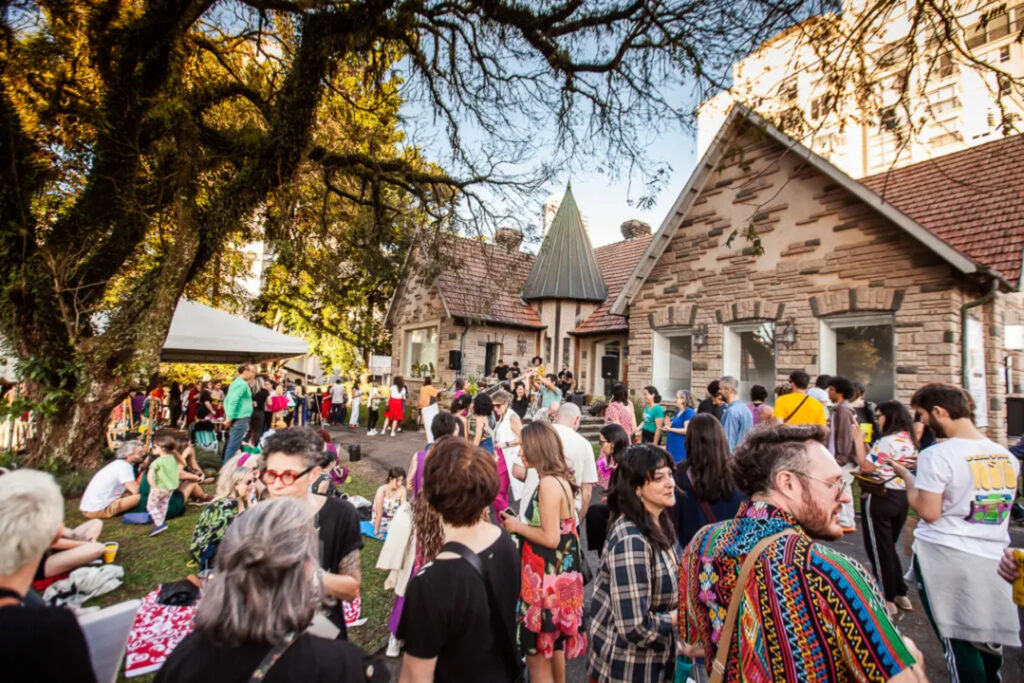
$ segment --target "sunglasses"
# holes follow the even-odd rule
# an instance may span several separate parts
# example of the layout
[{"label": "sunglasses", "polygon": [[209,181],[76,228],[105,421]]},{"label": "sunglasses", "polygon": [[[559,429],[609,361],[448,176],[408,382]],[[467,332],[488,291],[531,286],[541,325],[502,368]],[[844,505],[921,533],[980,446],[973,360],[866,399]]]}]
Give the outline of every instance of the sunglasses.
[{"label": "sunglasses", "polygon": [[267,469],[260,473],[259,478],[265,485],[271,485],[276,481],[280,481],[283,486],[290,486],[303,476],[311,471],[316,466],[311,466],[301,472],[297,473],[289,471],[279,472]]}]

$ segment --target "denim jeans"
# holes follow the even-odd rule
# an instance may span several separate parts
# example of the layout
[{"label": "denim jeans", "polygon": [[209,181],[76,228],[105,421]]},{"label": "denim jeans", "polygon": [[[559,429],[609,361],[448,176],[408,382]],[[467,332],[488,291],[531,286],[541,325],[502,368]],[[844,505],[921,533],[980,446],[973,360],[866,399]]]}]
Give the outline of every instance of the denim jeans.
[{"label": "denim jeans", "polygon": [[244,438],[248,432],[249,427],[250,417],[245,417],[232,420],[223,459],[225,462],[235,455],[241,446]]}]

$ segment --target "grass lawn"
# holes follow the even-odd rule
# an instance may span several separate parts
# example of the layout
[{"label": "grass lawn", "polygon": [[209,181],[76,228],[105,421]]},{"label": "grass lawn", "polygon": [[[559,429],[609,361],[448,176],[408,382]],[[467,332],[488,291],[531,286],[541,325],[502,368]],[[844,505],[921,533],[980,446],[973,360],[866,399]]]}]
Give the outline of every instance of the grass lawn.
[{"label": "grass lawn", "polygon": [[[197,569],[186,566],[192,532],[202,507],[188,505],[184,515],[168,522],[169,530],[152,539],[147,535],[152,529],[152,525],[125,525],[118,519],[105,521],[101,541],[118,541],[120,547],[115,562],[125,568],[124,583],[116,590],[90,601],[86,605],[105,606],[146,595],[162,583],[180,580]],[[349,640],[370,653],[385,645],[388,635],[387,622],[394,599],[393,592],[383,589],[387,573],[374,567],[383,543],[363,536],[365,546],[362,552],[362,616],[369,619],[363,626],[349,629]],[[347,463],[353,474],[341,490],[350,495],[360,495],[372,501],[377,488],[386,478],[373,462],[362,461],[357,463]],[[85,521],[78,511],[78,497],[66,500],[66,525],[72,527]],[[151,681],[153,676],[141,676],[130,681]]]}]

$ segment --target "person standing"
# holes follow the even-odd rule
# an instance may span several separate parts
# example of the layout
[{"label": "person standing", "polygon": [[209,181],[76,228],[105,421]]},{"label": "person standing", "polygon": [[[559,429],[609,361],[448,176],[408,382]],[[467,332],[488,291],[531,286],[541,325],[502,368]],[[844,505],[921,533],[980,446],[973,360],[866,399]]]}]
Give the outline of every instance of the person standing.
[{"label": "person standing", "polygon": [[826,411],[823,404],[808,394],[809,376],[804,370],[794,370],[789,376],[791,392],[777,396],[774,408],[773,415],[777,422],[791,425],[816,424],[823,426],[827,424]]},{"label": "person standing", "polygon": [[494,429],[494,442],[500,481],[502,477],[502,470],[508,479],[508,491],[509,499],[516,501],[517,507],[523,496],[523,482],[517,478],[511,475],[516,465],[522,467],[522,461],[519,453],[520,449],[523,424],[520,417],[511,407],[513,403],[511,396],[503,390],[498,390],[493,397],[493,410],[496,421]]},{"label": "person standing", "polygon": [[660,405],[661,397],[657,389],[651,385],[644,387],[643,394],[645,405],[643,412],[642,424],[636,428],[635,435],[639,436],[641,442],[659,444],[664,424],[664,408]]},{"label": "person standing", "polygon": [[423,425],[423,419],[422,414],[424,410],[437,400],[439,392],[437,387],[433,386],[431,376],[426,376],[423,381],[423,385],[418,393],[417,407],[418,411],[417,420],[418,424]]},{"label": "person standing", "polygon": [[628,387],[625,383],[619,382],[613,385],[611,393],[611,400],[606,407],[604,419],[605,424],[617,424],[623,428],[628,435],[634,435],[637,430],[635,409],[628,397]]},{"label": "person standing", "polygon": [[267,385],[267,381],[265,377],[258,375],[255,379],[256,390],[253,394],[252,400],[253,404],[253,411],[250,417],[250,426],[248,438],[248,442],[254,447],[258,447],[265,431],[266,423],[266,412],[267,402],[270,395]]},{"label": "person standing", "polygon": [[552,425],[560,440],[563,456],[570,469],[577,492],[575,499],[575,507],[579,517],[583,519],[591,501],[593,488],[598,479],[595,457],[592,445],[578,431],[582,422],[582,414],[579,406],[574,403],[565,403],[560,406],[556,417]]},{"label": "person standing", "polygon": [[583,654],[587,647],[583,616],[584,586],[576,509],[573,500],[573,479],[562,453],[561,443],[553,427],[542,422],[534,422],[523,428],[521,453],[526,466],[537,471],[539,482],[531,497],[525,501],[525,523],[507,511],[500,513],[505,530],[520,537],[522,549],[521,588],[518,610],[518,638],[532,681],[565,681],[565,661]]},{"label": "person standing", "polygon": [[731,376],[725,376],[719,380],[719,391],[726,405],[722,420],[722,425],[725,432],[730,451],[734,451],[753,426],[753,416],[751,412],[741,401],[739,395],[739,383],[737,379]]},{"label": "person standing", "polygon": [[720,397],[720,389],[718,380],[713,380],[707,386],[707,396],[698,404],[697,413],[710,413],[717,419],[721,420],[724,410]]},{"label": "person standing", "polygon": [[920,519],[915,531],[913,569],[922,603],[942,644],[951,679],[963,681],[999,681],[1003,645],[1020,646],[1018,614],[1009,585],[994,579],[1009,539],[1008,524],[1021,464],[1006,449],[990,440],[974,426],[971,400],[961,387],[934,382],[917,389],[910,403],[941,440],[921,454],[916,475],[895,461],[892,468],[906,483],[908,501]]},{"label": "person standing", "polygon": [[590,611],[588,673],[591,680],[600,683],[656,683],[673,680],[676,656],[677,582],[677,559],[671,513],[675,498],[671,456],[662,448],[646,443],[627,448],[614,471],[608,502],[611,519],[615,520],[609,529],[594,587]]},{"label": "person standing", "polygon": [[771,406],[765,403],[768,397],[768,391],[766,387],[755,384],[750,389],[750,397],[751,401],[747,406],[752,415],[754,427],[763,424],[771,424],[773,420],[773,411]]},{"label": "person standing", "polygon": [[552,374],[548,374],[545,376],[539,376],[538,380],[540,384],[540,397],[539,414],[545,415],[552,404],[560,404],[562,400],[562,393],[557,384],[558,379],[556,375]]},{"label": "person standing", "polygon": [[345,409],[348,397],[341,377],[335,379],[334,385],[330,388],[331,406],[330,421],[332,425],[343,425],[345,421]]},{"label": "person standing", "polygon": [[724,682],[789,680],[804,683],[840,683],[850,681],[925,681],[920,655],[911,641],[902,637],[889,616],[876,583],[859,563],[819,541],[836,541],[844,535],[838,519],[839,506],[848,499],[841,470],[822,443],[823,433],[818,425],[780,425],[753,430],[729,461],[736,485],[751,499],[740,506],[734,519],[702,528],[685,548],[680,565],[679,633],[685,655],[705,658],[705,671],[718,670]]},{"label": "person standing", "polygon": [[843,504],[840,517],[844,533],[856,532],[856,523],[855,510],[852,499],[853,472],[858,469],[857,462],[866,450],[856,414],[850,403],[854,393],[852,382],[838,375],[830,378],[828,387],[829,397],[833,404],[829,424],[828,448],[842,469],[844,486],[850,500]]},{"label": "person standing", "polygon": [[170,426],[174,429],[178,428],[182,413],[182,388],[180,383],[176,381],[171,384],[169,395]]},{"label": "person standing", "polygon": [[822,403],[826,408],[832,404],[827,389],[831,376],[827,374],[819,374],[816,378],[814,386],[807,389],[807,394]]},{"label": "person standing", "polygon": [[367,426],[368,430],[367,435],[370,436],[378,434],[377,425],[379,417],[379,411],[383,398],[383,388],[375,381],[370,382]]},{"label": "person standing", "polygon": [[520,377],[522,372],[518,361],[513,361],[512,365],[509,371],[509,375],[511,379],[516,379]]},{"label": "person standing", "polygon": [[171,494],[179,487],[179,467],[183,467],[184,463],[179,458],[177,442],[171,436],[162,436],[154,440],[153,451],[157,457],[152,461],[146,474],[149,485],[149,493],[146,508],[151,517],[154,527],[149,536],[155,536],[167,530],[166,521]]},{"label": "person standing", "polygon": [[871,476],[879,482],[868,485],[861,481],[864,528],[863,533],[865,549],[882,590],[890,614],[896,614],[897,608],[912,612],[897,546],[897,542],[909,514],[905,482],[895,474],[891,464],[895,462],[910,470],[916,469],[917,450],[913,438],[913,423],[908,410],[899,401],[886,401],[878,407],[877,423],[880,430],[880,437],[865,458],[859,458],[858,466],[862,474]]},{"label": "person standing", "polygon": [[396,376],[390,389],[385,420],[381,433],[386,433],[390,422],[391,430],[391,436],[395,437],[396,431],[400,431],[402,421],[404,420],[404,402],[407,396],[407,389],[401,376]]},{"label": "person standing", "polygon": [[510,370],[509,366],[505,364],[503,360],[499,359],[491,374],[496,377],[499,382],[503,382],[508,378]]},{"label": "person standing", "polygon": [[256,367],[251,362],[237,366],[238,374],[231,384],[224,402],[224,407],[226,423],[229,429],[228,439],[224,454],[224,461],[230,460],[241,446],[242,442],[249,430],[250,418],[254,408],[253,403],[252,391],[249,384],[256,375]]},{"label": "person standing", "polygon": [[515,383],[513,388],[514,396],[511,403],[512,410],[517,414],[520,419],[524,418],[529,408],[530,398],[525,382],[521,381]]},{"label": "person standing", "polygon": [[351,431],[359,427],[359,423],[361,416],[361,406],[363,398],[365,395],[364,388],[366,385],[366,376],[364,375],[357,380],[353,382],[350,395],[351,396],[350,403],[348,427]]},{"label": "person standing", "polygon": [[709,414],[695,415],[691,421],[685,437],[687,457],[676,465],[675,474],[676,484],[682,495],[677,495],[674,510],[675,527],[680,549],[685,547],[702,526],[733,518],[745,497],[735,486],[729,467],[731,453],[722,425]]}]

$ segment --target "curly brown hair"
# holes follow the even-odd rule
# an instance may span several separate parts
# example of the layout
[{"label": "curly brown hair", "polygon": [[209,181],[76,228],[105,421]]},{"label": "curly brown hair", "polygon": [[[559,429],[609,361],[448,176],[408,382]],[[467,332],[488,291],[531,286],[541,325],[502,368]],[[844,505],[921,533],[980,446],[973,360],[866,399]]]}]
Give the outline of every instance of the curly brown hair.
[{"label": "curly brown hair", "polygon": [[820,425],[797,425],[781,424],[758,426],[749,432],[742,443],[737,447],[730,462],[730,467],[735,485],[748,497],[769,492],[773,487],[776,474],[783,470],[801,470],[806,456],[806,444],[813,441],[824,444],[825,432]]}]

